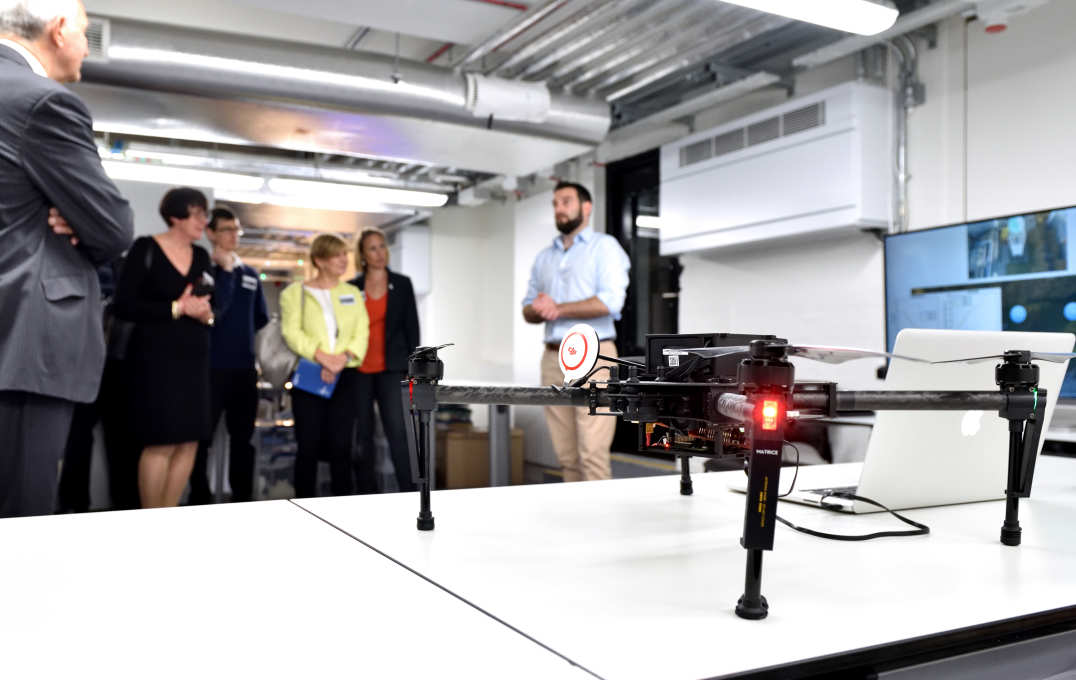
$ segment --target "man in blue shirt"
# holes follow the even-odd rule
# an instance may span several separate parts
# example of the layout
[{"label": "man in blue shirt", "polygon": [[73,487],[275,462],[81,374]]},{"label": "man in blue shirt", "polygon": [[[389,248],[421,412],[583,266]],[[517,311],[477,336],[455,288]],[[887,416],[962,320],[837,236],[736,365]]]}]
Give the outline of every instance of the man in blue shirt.
[{"label": "man in blue shirt", "polygon": [[[545,323],[545,346],[541,366],[542,384],[562,384],[563,379],[558,360],[559,345],[567,330],[576,323],[586,322],[598,332],[601,355],[617,357],[614,320],[619,320],[628,285],[629,257],[614,237],[594,231],[589,222],[593,206],[589,191],[579,184],[562,182],[555,187],[553,204],[556,227],[560,234],[537,256],[531,271],[527,294],[523,301],[523,316],[528,323]],[[564,481],[607,479],[611,477],[610,446],[615,432],[616,418],[590,416],[587,408],[569,407],[545,407],[545,413],[553,445],[563,470]]]},{"label": "man in blue shirt", "polygon": [[[258,272],[242,263],[236,252],[241,231],[239,221],[230,210],[217,208],[212,211],[206,234],[213,246],[214,309],[215,323],[211,333],[210,357],[211,423],[214,431],[223,411],[229,436],[229,478],[233,501],[253,501],[254,448],[251,443],[257,411],[258,398],[254,348],[254,334],[267,324],[269,319]],[[190,504],[210,503],[211,497],[206,470],[209,441],[200,443],[191,478]]]}]

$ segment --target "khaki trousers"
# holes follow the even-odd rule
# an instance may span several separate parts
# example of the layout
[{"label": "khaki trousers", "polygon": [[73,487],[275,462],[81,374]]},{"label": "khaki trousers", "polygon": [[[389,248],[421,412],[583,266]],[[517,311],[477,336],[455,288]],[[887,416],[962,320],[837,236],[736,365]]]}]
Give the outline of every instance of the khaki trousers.
[{"label": "khaki trousers", "polygon": [[[610,416],[591,416],[587,407],[545,407],[546,419],[553,446],[563,471],[564,482],[606,479],[611,479],[610,447],[614,436],[617,418]],[[544,385],[563,385],[563,375],[559,368],[557,351],[546,348],[541,360],[541,380]],[[618,357],[615,343],[609,339],[600,343],[600,354],[613,357]],[[609,371],[599,371],[593,379],[604,381],[608,379]],[[599,360],[598,365],[610,365],[611,362]]]}]

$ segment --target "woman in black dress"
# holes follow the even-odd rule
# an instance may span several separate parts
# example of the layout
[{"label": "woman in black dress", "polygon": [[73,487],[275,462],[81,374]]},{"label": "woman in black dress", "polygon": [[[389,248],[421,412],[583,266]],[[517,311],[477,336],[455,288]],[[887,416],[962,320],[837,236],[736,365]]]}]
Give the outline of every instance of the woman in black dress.
[{"label": "woman in black dress", "polygon": [[187,484],[199,440],[210,438],[209,409],[209,327],[214,322],[209,296],[212,289],[209,254],[193,244],[204,232],[208,207],[206,198],[198,189],[180,188],[169,190],[160,203],[160,213],[169,228],[165,233],[137,239],[130,248],[115,294],[115,317],[136,323],[127,348],[127,385],[129,392],[129,411],[135,436],[143,447],[138,466],[139,491],[143,508],[176,506]]}]

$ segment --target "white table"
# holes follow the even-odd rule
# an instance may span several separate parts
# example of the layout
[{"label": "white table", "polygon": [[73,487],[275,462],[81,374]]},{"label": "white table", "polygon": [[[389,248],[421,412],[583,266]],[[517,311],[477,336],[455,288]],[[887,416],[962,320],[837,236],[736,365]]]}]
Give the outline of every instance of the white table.
[{"label": "white table", "polygon": [[473,678],[593,678],[590,674],[287,501],[0,520],[0,678],[315,678],[450,677]]},{"label": "white table", "polygon": [[[695,678],[737,673],[876,648],[915,647],[915,639],[1076,606],[1076,460],[1040,458],[1033,499],[1021,502],[1022,547],[1005,547],[997,540],[1004,513],[1002,501],[911,511],[906,514],[931,525],[931,536],[849,543],[821,540],[779,527],[774,552],[765,556],[762,590],[771,605],[767,620],[743,621],[732,613],[744,583],[744,552],[739,545],[745,497],[725,490],[730,473],[695,475],[695,496],[680,497],[675,476],[434,493],[435,532],[416,532],[417,495],[407,494],[303,500],[302,505],[382,552],[606,678]],[[906,526],[885,515],[844,516],[782,502],[779,512],[794,522],[824,531],[855,533]],[[801,469],[800,483],[829,485],[833,474],[856,477],[845,465]]]}]

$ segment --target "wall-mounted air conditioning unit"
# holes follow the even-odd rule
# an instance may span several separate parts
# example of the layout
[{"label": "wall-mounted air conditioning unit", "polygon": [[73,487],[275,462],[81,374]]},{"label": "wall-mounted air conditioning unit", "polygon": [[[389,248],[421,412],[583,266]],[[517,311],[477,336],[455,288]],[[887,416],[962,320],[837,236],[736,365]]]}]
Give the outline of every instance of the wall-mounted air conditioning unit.
[{"label": "wall-mounted air conditioning unit", "polygon": [[850,228],[887,227],[891,221],[894,156],[893,145],[893,99],[888,89],[855,81],[824,90],[690,136],[661,148],[661,254],[679,254]]}]

